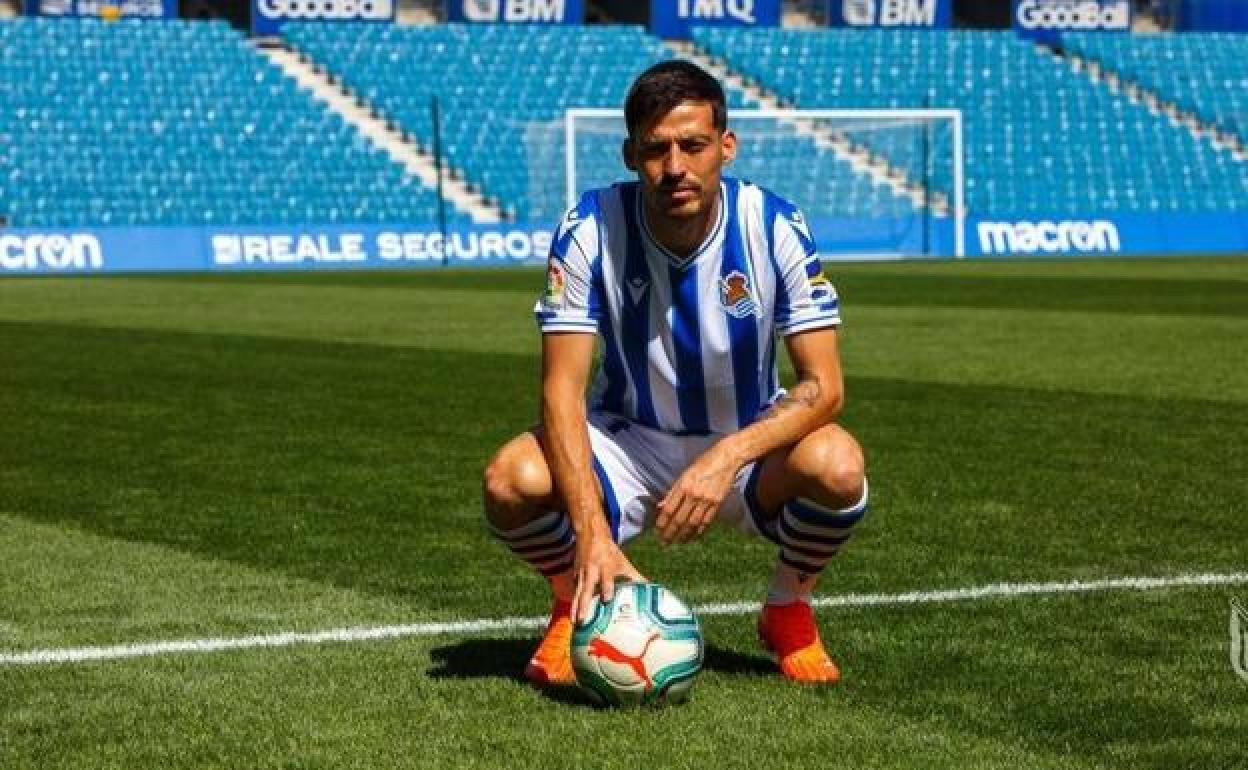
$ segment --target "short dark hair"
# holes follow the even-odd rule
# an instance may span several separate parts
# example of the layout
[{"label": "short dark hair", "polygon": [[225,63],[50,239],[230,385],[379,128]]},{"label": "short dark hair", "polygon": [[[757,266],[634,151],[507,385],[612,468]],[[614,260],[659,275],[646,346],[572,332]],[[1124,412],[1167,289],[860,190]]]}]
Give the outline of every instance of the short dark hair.
[{"label": "short dark hair", "polygon": [[639,75],[630,88],[625,103],[625,118],[629,136],[633,137],[647,122],[687,101],[706,102],[712,106],[714,127],[721,132],[727,129],[727,109],[724,90],[716,78],[692,62],[681,60],[668,60],[654,65]]}]

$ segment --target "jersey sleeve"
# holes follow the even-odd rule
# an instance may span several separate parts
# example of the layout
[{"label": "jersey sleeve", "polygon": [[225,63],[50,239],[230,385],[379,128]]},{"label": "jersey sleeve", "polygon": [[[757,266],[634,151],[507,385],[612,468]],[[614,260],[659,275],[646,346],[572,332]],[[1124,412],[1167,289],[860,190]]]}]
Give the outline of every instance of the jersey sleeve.
[{"label": "jersey sleeve", "polygon": [[801,211],[795,207],[783,203],[775,208],[775,215],[770,225],[773,229],[773,256],[778,274],[778,289],[775,315],[777,332],[782,336],[822,328],[839,326],[841,322],[837,292],[823,273],[821,261],[808,225]]},{"label": "jersey sleeve", "polygon": [[598,258],[598,212],[588,194],[576,208],[570,210],[561,221],[553,241],[547,263],[545,286],[534,310],[536,320],[542,333],[560,332],[597,333],[601,303],[598,294],[600,290],[594,280],[594,265]]}]

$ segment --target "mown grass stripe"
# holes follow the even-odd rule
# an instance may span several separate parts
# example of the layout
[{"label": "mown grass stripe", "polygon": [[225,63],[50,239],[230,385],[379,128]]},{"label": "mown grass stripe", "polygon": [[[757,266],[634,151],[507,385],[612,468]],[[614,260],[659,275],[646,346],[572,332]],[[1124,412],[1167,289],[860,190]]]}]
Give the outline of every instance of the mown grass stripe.
[{"label": "mown grass stripe", "polygon": [[[506,617],[502,618],[371,627],[353,627],[310,632],[285,632],[239,637],[162,641],[105,646],[35,650],[24,652],[0,654],[0,666],[63,664],[192,653],[203,653],[267,647],[356,642],[397,638],[468,635],[498,631],[505,632],[541,629],[547,621],[547,617]],[[1028,583],[1000,583],[957,589],[909,592],[894,594],[852,594],[818,599],[813,603],[817,608],[862,607],[939,603],[1029,596],[1119,591],[1149,591],[1175,588],[1238,585],[1248,583],[1248,573],[1230,573],[1185,574],[1161,577],[1127,577],[1080,581]],[[748,614],[760,610],[759,602],[735,602],[700,605],[694,611],[703,616]]]}]

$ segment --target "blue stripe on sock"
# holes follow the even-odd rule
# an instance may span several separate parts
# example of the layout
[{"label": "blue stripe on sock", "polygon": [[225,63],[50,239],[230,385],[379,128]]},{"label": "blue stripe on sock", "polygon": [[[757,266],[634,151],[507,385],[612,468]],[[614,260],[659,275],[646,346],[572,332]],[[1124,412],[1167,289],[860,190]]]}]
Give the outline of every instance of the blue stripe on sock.
[{"label": "blue stripe on sock", "polygon": [[522,556],[533,553],[565,547],[571,547],[574,542],[574,532],[570,529],[565,535],[557,540],[544,543],[529,545],[523,545],[509,544],[508,547],[517,554]]},{"label": "blue stripe on sock", "polygon": [[785,517],[781,517],[779,528],[781,542],[786,545],[807,543],[813,545],[840,546],[850,539],[849,534],[835,536],[829,535],[815,535],[796,529]]},{"label": "blue stripe on sock", "polygon": [[515,535],[514,532],[522,530],[523,526],[510,531],[503,531],[491,526],[491,531],[497,539],[501,540],[509,544],[516,541],[523,541],[551,534],[563,525],[566,518],[566,514],[561,514],[554,517],[549,525],[542,528],[536,531],[522,535]]},{"label": "blue stripe on sock", "polygon": [[786,551],[810,559],[814,563],[824,565],[839,553],[839,547],[834,548],[830,551],[811,548],[786,542],[783,547]]},{"label": "blue stripe on sock", "polygon": [[565,561],[547,568],[538,570],[542,575],[549,578],[572,569],[574,563],[574,559],[569,559]]},{"label": "blue stripe on sock", "polygon": [[858,508],[841,511],[835,511],[816,506],[810,502],[799,499],[789,500],[785,509],[796,519],[802,523],[821,528],[837,528],[844,529],[851,528],[861,520],[866,513],[867,507],[865,503]]},{"label": "blue stripe on sock", "polygon": [[798,571],[812,575],[821,573],[826,565],[816,565],[803,562],[790,556],[782,550],[779,558],[782,563]]}]

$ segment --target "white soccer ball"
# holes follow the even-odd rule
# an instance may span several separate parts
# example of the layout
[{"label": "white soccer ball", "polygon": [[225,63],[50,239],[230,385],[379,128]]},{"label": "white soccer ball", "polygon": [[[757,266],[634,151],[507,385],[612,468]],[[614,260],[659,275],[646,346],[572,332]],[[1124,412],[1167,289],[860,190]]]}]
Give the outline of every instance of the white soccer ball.
[{"label": "white soccer ball", "polygon": [[614,707],[685,701],[703,661],[704,645],[698,620],[688,606],[664,587],[655,583],[631,582],[618,584],[612,600],[605,603],[595,599],[587,622],[576,624],[571,643],[571,658],[579,686],[594,699]]}]

